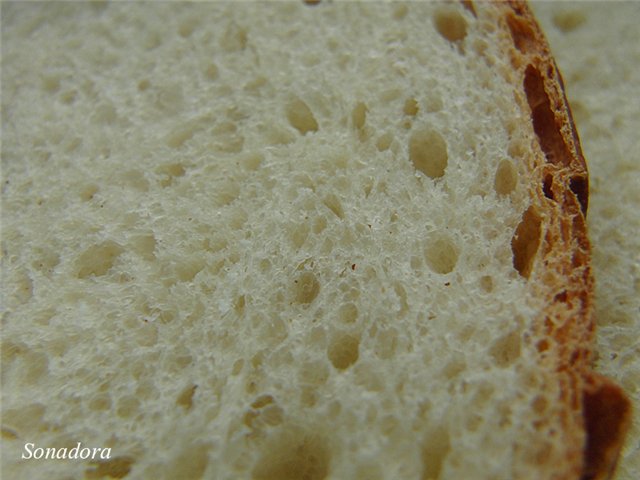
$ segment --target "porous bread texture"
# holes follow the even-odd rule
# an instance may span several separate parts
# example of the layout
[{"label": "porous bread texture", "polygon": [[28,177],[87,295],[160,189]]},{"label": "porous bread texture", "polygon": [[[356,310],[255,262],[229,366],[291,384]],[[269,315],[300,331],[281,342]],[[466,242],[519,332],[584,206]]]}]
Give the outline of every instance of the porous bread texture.
[{"label": "porous bread texture", "polygon": [[637,136],[640,125],[635,98],[640,85],[640,34],[636,22],[640,15],[640,4],[632,2],[564,2],[560,4],[548,2],[533,2],[532,7],[546,32],[553,52],[566,81],[567,92],[581,137],[581,142],[590,165],[591,191],[588,224],[593,246],[593,265],[595,281],[594,311],[598,328],[596,358],[597,369],[619,382],[632,399],[635,413],[628,439],[622,452],[615,479],[636,480],[640,471],[640,374],[640,256],[640,239],[637,234],[640,229],[640,215],[637,207],[640,203],[640,161]]},{"label": "porous bread texture", "polygon": [[[588,359],[589,255],[578,200],[559,172],[545,164],[545,134],[531,122],[534,93],[553,84],[555,75],[519,64],[529,58],[505,16],[509,6],[476,5],[331,3],[310,7],[300,3],[202,4],[2,4],[3,289],[6,293],[2,345],[2,470],[10,478],[70,477],[314,479],[577,478],[583,466],[582,377]],[[104,463],[20,461],[27,440],[42,446],[75,446],[77,442],[112,448],[114,459]],[[565,206],[551,207],[530,191],[565,194],[574,221],[561,252],[555,237]],[[581,262],[577,276],[545,268],[544,262],[577,252]],[[576,305],[571,291],[550,310],[549,286],[565,280],[584,296]],[[544,315],[565,322],[569,312],[578,319],[559,334],[542,330]],[[537,176],[546,168],[559,180],[543,192]],[[577,372],[555,372],[577,350]],[[583,163],[563,169],[586,180]],[[523,78],[534,83],[523,93]]]}]

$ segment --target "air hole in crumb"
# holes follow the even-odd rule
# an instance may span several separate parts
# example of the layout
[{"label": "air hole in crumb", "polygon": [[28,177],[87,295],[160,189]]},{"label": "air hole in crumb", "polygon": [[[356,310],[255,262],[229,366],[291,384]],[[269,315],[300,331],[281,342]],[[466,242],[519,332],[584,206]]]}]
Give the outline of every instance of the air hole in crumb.
[{"label": "air hole in crumb", "polygon": [[149,181],[145,178],[144,173],[136,170],[128,170],[130,171],[125,171],[119,176],[119,180],[122,184],[124,186],[145,192],[149,190]]},{"label": "air hole in crumb", "polygon": [[281,424],[283,420],[283,409],[277,405],[273,403],[273,399],[270,395],[266,395],[259,398],[258,401],[262,398],[271,399],[267,403],[257,406],[252,403],[252,409],[245,412],[243,419],[243,423],[254,431],[258,432],[267,427],[275,426]]},{"label": "air hole in crumb", "polygon": [[161,177],[160,182],[161,186],[166,187],[173,183],[174,178],[182,177],[185,173],[185,169],[182,165],[177,163],[160,166],[156,171]]},{"label": "air hole in crumb", "polygon": [[482,39],[477,39],[473,42],[472,46],[474,50],[479,56],[484,57],[488,48],[488,42]]},{"label": "air hole in crumb", "polygon": [[220,45],[224,51],[231,53],[243,51],[247,47],[248,39],[247,31],[235,23],[230,23],[220,39]]},{"label": "air hole in crumb", "polygon": [[338,311],[338,317],[342,323],[353,323],[357,320],[358,314],[358,310],[355,304],[351,303],[346,303],[341,306]]},{"label": "air hole in crumb", "polygon": [[563,10],[555,13],[552,18],[552,22],[558,29],[564,33],[570,32],[576,29],[585,23],[586,19],[584,12],[577,10]]},{"label": "air hole in crumb", "polygon": [[458,260],[459,254],[457,247],[449,237],[445,236],[437,236],[429,241],[425,250],[425,259],[430,269],[436,273],[443,274],[447,274],[454,270]]},{"label": "air hole in crumb", "polygon": [[543,352],[549,349],[550,346],[548,340],[544,339],[543,339],[536,344],[536,349],[537,347],[538,352]]},{"label": "air hole in crumb", "polygon": [[251,407],[254,409],[259,409],[264,407],[267,405],[274,403],[274,399],[272,395],[266,394],[258,397],[251,403]]},{"label": "air hole in crumb", "polygon": [[522,219],[515,232],[511,242],[513,257],[513,263],[514,267],[523,277],[528,278],[531,272],[533,266],[533,262],[539,247],[541,234],[541,219],[533,206],[531,206],[523,214]]},{"label": "air hole in crumb", "polygon": [[352,112],[352,120],[353,124],[356,129],[360,130],[364,127],[366,120],[367,106],[362,102],[358,102],[354,108]]},{"label": "air hole in crumb", "polygon": [[204,74],[205,73],[206,78],[212,81],[217,79],[219,74],[218,67],[213,62],[206,67]]},{"label": "air hole in crumb", "polygon": [[380,152],[388,150],[393,140],[393,138],[392,134],[388,133],[384,133],[384,134],[380,136],[376,142],[376,147]]},{"label": "air hole in crumb", "polygon": [[[214,196],[215,206],[222,206],[229,205],[237,199],[241,192],[241,187],[240,183],[232,179],[229,179],[216,189],[213,196]],[[245,215],[238,210],[237,222],[233,222],[240,226],[245,222],[240,218]]]},{"label": "air hole in crumb", "polygon": [[475,8],[473,4],[472,0],[461,0],[461,2],[464,8],[471,12],[474,17],[477,17],[477,12],[476,14]]},{"label": "air hole in crumb", "polygon": [[305,271],[300,273],[294,281],[293,290],[294,298],[295,302],[305,305],[311,303],[318,296],[320,289],[320,284],[315,274],[309,271]]},{"label": "air hole in crumb", "polygon": [[118,479],[126,477],[128,475],[135,460],[131,457],[127,456],[120,456],[104,460],[94,460],[89,463],[93,466],[85,471],[85,478],[90,479],[94,479],[113,478]]},{"label": "air hole in crumb", "polygon": [[114,105],[110,103],[101,103],[95,107],[91,118],[96,121],[103,124],[111,124],[117,120],[117,111]]},{"label": "air hole in crumb", "polygon": [[30,276],[27,271],[22,269],[17,273],[17,277],[14,281],[14,285],[13,294],[16,300],[17,300],[21,303],[25,303],[32,297],[33,293],[33,282]]},{"label": "air hole in crumb", "polygon": [[132,250],[146,260],[155,260],[155,255],[156,241],[155,236],[151,233],[146,234],[142,234],[133,236],[131,240],[131,246]]},{"label": "air hole in crumb", "polygon": [[[49,425],[43,420],[46,410],[45,406],[39,403],[23,405],[10,409],[3,410],[3,423],[7,422],[2,428],[8,427],[21,434],[31,434],[40,431],[45,431],[49,430]],[[3,357],[5,354],[4,349],[2,351]]]},{"label": "air hole in crumb", "polygon": [[552,190],[553,182],[553,175],[549,174],[548,174],[544,176],[543,185],[543,192],[546,198],[548,198],[552,200],[554,200],[554,195]]},{"label": "air hole in crumb", "polygon": [[92,200],[95,194],[99,191],[99,187],[97,185],[93,184],[89,184],[82,189],[80,193],[80,198],[84,201],[88,201]]},{"label": "air hole in crumb", "polygon": [[165,466],[165,478],[178,479],[201,479],[209,463],[209,453],[210,445],[206,444],[193,444],[189,442],[181,445],[182,451]]},{"label": "air hole in crumb", "polygon": [[286,107],[286,115],[289,123],[303,135],[309,132],[313,132],[318,130],[318,124],[311,110],[305,102],[298,98],[295,98],[290,101]]},{"label": "air hole in crumb", "polygon": [[147,79],[142,79],[138,84],[138,90],[142,92],[142,91],[146,91],[151,85],[150,81]]},{"label": "air hole in crumb", "polygon": [[61,84],[61,77],[58,75],[47,75],[42,77],[42,86],[45,91],[49,93],[55,93],[59,91]]},{"label": "air hole in crumb", "polygon": [[570,179],[570,184],[569,186],[571,190],[575,195],[581,207],[583,215],[587,215],[586,214],[588,207],[589,188],[588,179],[582,176],[575,176]]},{"label": "air hole in crumb", "polygon": [[468,342],[477,332],[477,331],[474,325],[467,325],[461,329],[456,335],[458,339],[462,342]]},{"label": "air hole in crumb", "polygon": [[341,204],[340,200],[333,194],[329,194],[324,198],[324,203],[338,218],[343,219],[344,217],[344,211]]},{"label": "air hole in crumb", "polygon": [[313,232],[316,234],[320,234],[325,229],[327,225],[327,221],[325,217],[321,216],[319,216],[315,218],[313,225]]},{"label": "air hole in crumb", "polygon": [[169,133],[166,137],[166,144],[170,147],[175,149],[179,148],[189,140],[193,137],[196,132],[197,128],[196,124],[185,124],[177,127]]},{"label": "air hole in crumb", "polygon": [[447,40],[451,42],[459,41],[465,38],[467,33],[467,25],[465,20],[461,14],[453,7],[442,7],[437,10],[434,16],[434,24],[438,32]]},{"label": "air hole in crumb", "polygon": [[193,402],[193,397],[197,388],[197,385],[189,385],[181,392],[176,401],[176,404],[188,410],[192,408]]},{"label": "air hole in crumb", "polygon": [[443,428],[437,428],[427,434],[422,446],[422,480],[436,480],[440,479],[443,464],[450,450],[450,441],[448,432]]},{"label": "air hole in crumb", "polygon": [[244,361],[243,359],[239,359],[234,362],[231,373],[231,375],[238,375],[242,370],[244,365]]},{"label": "air hole in crumb", "polygon": [[261,153],[255,152],[251,152],[238,156],[238,163],[245,169],[249,171],[254,171],[258,169],[264,159],[264,155]]},{"label": "air hole in crumb", "polygon": [[295,139],[294,134],[277,124],[270,123],[263,126],[265,138],[269,145],[284,145],[292,143]]},{"label": "air hole in crumb", "polygon": [[141,403],[136,397],[132,396],[125,396],[118,401],[116,412],[119,417],[124,418],[130,418],[137,414],[140,410]]},{"label": "air hole in crumb", "polygon": [[313,433],[305,432],[299,429],[289,429],[280,433],[277,437],[268,439],[264,447],[260,457],[252,473],[253,480],[322,480],[326,478],[329,472],[330,458],[329,450],[324,439]]},{"label": "air hole in crumb", "polygon": [[432,93],[427,96],[426,101],[426,111],[432,113],[437,112],[443,110],[443,104],[442,100],[439,95],[435,94],[436,93]]},{"label": "air hole in crumb", "polygon": [[480,285],[483,290],[488,293],[490,293],[493,289],[493,280],[491,276],[485,275],[480,278]]},{"label": "air hole in crumb", "polygon": [[566,290],[564,290],[554,296],[554,301],[557,302],[566,303],[567,301],[568,295]]},{"label": "air hole in crumb", "polygon": [[539,143],[542,150],[545,155],[547,162],[557,165],[568,166],[571,162],[571,155],[566,144],[559,125],[556,121],[556,117],[552,108],[552,103],[545,88],[545,83],[541,73],[535,66],[529,65],[525,71],[524,87],[528,102],[530,107],[534,130],[538,138]]},{"label": "air hole in crumb", "polygon": [[401,20],[405,18],[408,12],[408,6],[405,4],[396,4],[393,10],[393,18],[397,20]]},{"label": "air hole in crumb", "polygon": [[328,348],[327,353],[329,359],[335,368],[339,370],[344,370],[353,365],[358,360],[359,354],[359,339],[354,336],[347,334],[340,334],[333,338]]},{"label": "air hole in crumb", "polygon": [[361,363],[353,368],[353,377],[355,384],[362,387],[370,392],[383,392],[385,388],[383,382],[379,373],[371,363]]},{"label": "air hole in crumb", "polygon": [[60,262],[60,256],[55,248],[41,248],[35,247],[33,251],[34,251],[35,255],[33,260],[32,265],[35,269],[41,272],[46,274],[51,272]]},{"label": "air hole in crumb", "polygon": [[308,385],[321,385],[326,383],[330,375],[329,369],[325,362],[313,361],[302,364],[298,373],[298,376],[301,382]]},{"label": "air hole in crumb", "polygon": [[234,303],[234,309],[237,314],[241,315],[244,311],[246,303],[246,299],[245,295],[241,295],[236,298],[236,299]]},{"label": "air hole in crumb", "polygon": [[96,411],[106,411],[110,410],[111,406],[111,400],[110,396],[106,393],[99,393],[93,396],[89,402],[89,409]]},{"label": "air hole in crumb", "polygon": [[82,279],[91,276],[101,276],[106,274],[112,267],[119,255],[123,253],[123,247],[112,241],[107,241],[97,245],[91,246],[80,255],[77,261],[77,277]]},{"label": "air hole in crumb", "polygon": [[377,333],[374,349],[375,354],[380,358],[385,360],[393,357],[396,351],[398,340],[398,334],[396,330],[392,328],[381,330]]},{"label": "air hole in crumb", "polygon": [[499,367],[506,367],[515,361],[520,355],[521,342],[519,334],[516,332],[512,332],[502,337],[496,341],[490,349],[490,353]]},{"label": "air hole in crumb", "polygon": [[61,93],[60,96],[61,101],[66,104],[73,104],[75,101],[78,95],[77,91],[73,90],[68,90],[66,91]]},{"label": "air hole in crumb", "polygon": [[407,115],[411,116],[415,116],[418,112],[419,109],[417,101],[413,98],[410,98],[405,101],[403,109],[403,112]]},{"label": "air hole in crumb", "polygon": [[158,321],[162,324],[166,324],[170,323],[174,321],[176,316],[174,312],[166,310],[159,310],[155,312],[154,312],[157,316]]},{"label": "air hole in crumb", "polygon": [[316,406],[318,399],[318,395],[317,391],[315,387],[304,385],[300,390],[300,401],[301,405],[305,408],[312,408]]},{"label": "air hole in crumb", "polygon": [[178,30],[180,36],[184,38],[188,38],[193,32],[197,27],[199,23],[199,17],[194,17],[186,20],[181,23]]},{"label": "air hole in crumb", "polygon": [[541,395],[538,395],[533,399],[532,404],[533,409],[537,414],[542,415],[546,412],[548,406],[548,402],[547,398]]},{"label": "air hole in crumb", "polygon": [[502,160],[497,168],[495,176],[494,185],[495,191],[500,195],[506,195],[512,192],[515,188],[517,181],[517,175],[514,165],[508,160]]},{"label": "air hole in crumb", "polygon": [[507,23],[513,40],[516,47],[520,52],[525,53],[536,48],[536,36],[527,21],[513,14],[507,16]]},{"label": "air hole in crumb", "polygon": [[416,169],[422,172],[430,178],[437,178],[442,177],[445,173],[448,161],[447,145],[441,134],[434,130],[429,128],[423,128],[412,133],[409,140],[409,152],[410,158]]},{"label": "air hole in crumb", "polygon": [[489,401],[492,401],[492,397],[494,393],[494,386],[487,384],[483,383],[478,386],[478,389],[473,398],[473,404],[479,406],[477,407],[482,407],[486,405]]},{"label": "air hole in crumb", "polygon": [[466,365],[464,361],[458,360],[453,360],[448,362],[442,371],[445,377],[449,380],[454,380],[466,369]]},{"label": "air hole in crumb", "polygon": [[185,259],[176,264],[174,268],[174,274],[178,281],[183,282],[188,282],[192,281],[197,274],[204,269],[206,264],[204,260],[196,258],[192,258],[188,259]]},{"label": "air hole in crumb", "polygon": [[257,76],[246,83],[244,87],[245,90],[253,94],[259,94],[262,88],[270,82],[266,77],[262,76]]},{"label": "air hole in crumb", "polygon": [[275,426],[281,424],[284,418],[284,412],[282,408],[277,405],[270,405],[265,408],[260,412],[260,416],[261,422],[268,426]]},{"label": "air hole in crumb", "polygon": [[29,385],[35,385],[41,382],[44,376],[45,378],[49,372],[49,361],[46,353],[30,350],[23,355],[23,360],[24,369],[20,380]]}]

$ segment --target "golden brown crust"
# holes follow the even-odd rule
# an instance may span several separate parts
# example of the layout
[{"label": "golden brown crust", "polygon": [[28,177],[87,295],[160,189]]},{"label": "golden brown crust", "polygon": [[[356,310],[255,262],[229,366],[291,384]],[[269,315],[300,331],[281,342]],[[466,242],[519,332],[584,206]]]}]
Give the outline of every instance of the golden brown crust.
[{"label": "golden brown crust", "polygon": [[[557,420],[564,428],[563,436],[566,447],[564,454],[566,465],[559,468],[557,478],[607,479],[613,471],[630,420],[630,402],[621,390],[610,381],[592,372],[591,366],[595,329],[592,306],[593,284],[590,263],[590,250],[585,219],[588,205],[588,172],[564,89],[563,82],[542,32],[525,2],[515,0],[495,5],[500,11],[502,26],[510,38],[510,57],[517,79],[522,85],[521,105],[525,113],[530,115],[537,143],[531,167],[532,204],[513,238],[514,262],[529,265],[518,271],[527,278],[536,297],[544,299],[547,308],[534,327],[541,362],[556,372],[561,391],[560,408]],[[524,244],[530,245],[533,239],[538,241],[538,248],[532,253],[524,253],[518,246]],[[529,225],[532,217],[541,219],[537,231]],[[536,239],[524,237],[525,233],[533,231],[540,237]]]}]

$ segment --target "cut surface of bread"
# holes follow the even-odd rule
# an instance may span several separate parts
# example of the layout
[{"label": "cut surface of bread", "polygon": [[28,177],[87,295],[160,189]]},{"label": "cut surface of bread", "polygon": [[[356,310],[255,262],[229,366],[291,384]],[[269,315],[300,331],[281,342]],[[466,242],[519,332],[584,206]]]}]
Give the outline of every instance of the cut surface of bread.
[{"label": "cut surface of bread", "polygon": [[[10,478],[323,479],[603,479],[613,467],[629,417],[629,403],[618,387],[590,371],[594,324],[591,314],[592,283],[585,220],[588,197],[587,172],[559,76],[545,42],[527,7],[520,3],[319,3],[2,4],[2,266],[5,303],[2,327],[2,472]],[[112,458],[98,461],[20,459],[27,441],[42,447],[71,448],[78,444],[111,448]]]}]

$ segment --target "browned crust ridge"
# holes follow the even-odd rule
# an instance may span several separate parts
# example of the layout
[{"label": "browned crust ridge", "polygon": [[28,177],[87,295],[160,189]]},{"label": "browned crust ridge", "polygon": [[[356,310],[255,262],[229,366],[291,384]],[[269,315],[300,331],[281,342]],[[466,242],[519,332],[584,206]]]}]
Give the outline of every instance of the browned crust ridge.
[{"label": "browned crust ridge", "polygon": [[524,114],[530,116],[536,139],[531,157],[525,160],[529,167],[531,204],[513,238],[514,266],[527,278],[533,295],[544,300],[545,309],[532,327],[542,367],[553,372],[559,384],[558,415],[550,421],[557,421],[563,430],[565,465],[558,465],[556,479],[604,480],[612,477],[631,417],[631,403],[620,387],[592,370],[595,329],[593,306],[593,292],[594,282],[591,270],[591,256],[586,224],[589,190],[587,167],[564,89],[563,81],[542,31],[525,1],[509,0],[492,5],[498,10],[498,21],[503,31],[513,70],[515,84],[523,87],[516,94]]}]

